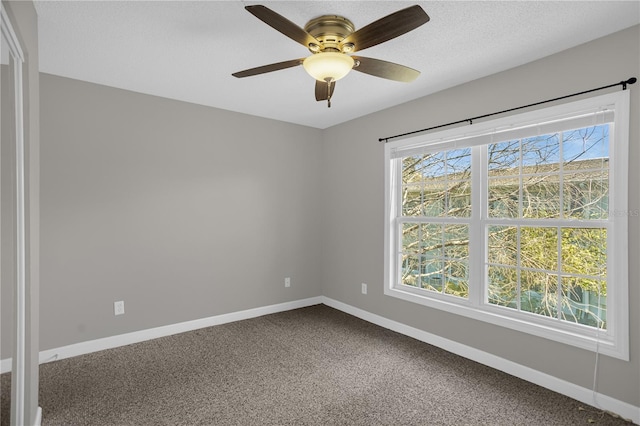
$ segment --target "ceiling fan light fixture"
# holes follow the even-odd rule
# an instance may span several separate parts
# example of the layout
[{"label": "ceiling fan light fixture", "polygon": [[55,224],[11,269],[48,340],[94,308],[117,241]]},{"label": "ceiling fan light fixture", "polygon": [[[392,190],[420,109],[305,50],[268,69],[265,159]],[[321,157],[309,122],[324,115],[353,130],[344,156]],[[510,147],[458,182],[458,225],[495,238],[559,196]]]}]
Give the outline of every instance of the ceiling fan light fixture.
[{"label": "ceiling fan light fixture", "polygon": [[317,80],[322,81],[336,81],[346,76],[353,67],[355,62],[353,58],[343,53],[335,52],[321,52],[312,55],[304,59],[303,66],[307,73]]}]

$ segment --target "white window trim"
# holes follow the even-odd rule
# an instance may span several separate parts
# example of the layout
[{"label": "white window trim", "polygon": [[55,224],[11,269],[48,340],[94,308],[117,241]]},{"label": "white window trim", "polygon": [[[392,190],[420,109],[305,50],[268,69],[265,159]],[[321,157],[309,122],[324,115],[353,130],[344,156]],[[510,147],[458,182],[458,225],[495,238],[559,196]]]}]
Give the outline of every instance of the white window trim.
[{"label": "white window trim", "polygon": [[[629,91],[626,90],[479,123],[475,123],[470,127],[457,128],[385,143],[385,228],[384,232],[385,280],[384,294],[415,303],[530,334],[628,361],[629,357],[628,251],[628,153],[629,131]],[[483,304],[481,288],[470,283],[469,299],[465,300],[444,294],[430,293],[405,286],[395,286],[396,269],[399,262],[390,257],[399,250],[391,246],[399,240],[394,222],[401,213],[397,211],[399,191],[394,191],[393,186],[398,184],[398,161],[393,161],[394,152],[399,149],[406,151],[427,145],[443,150],[455,149],[478,144],[479,138],[484,138],[486,144],[491,133],[502,132],[515,133],[518,129],[541,123],[551,123],[559,119],[573,116],[582,111],[592,111],[604,105],[612,105],[615,112],[613,142],[609,148],[612,162],[609,172],[613,190],[610,194],[610,222],[609,232],[616,243],[615,256],[607,256],[608,281],[616,283],[615,289],[607,293],[607,304],[616,307],[608,321],[606,331],[571,323],[556,321],[552,324],[545,318],[523,312],[507,312],[499,307]],[[482,277],[484,266],[480,260],[470,260],[469,277]],[[470,245],[481,244],[482,236],[470,234]],[[471,197],[477,197],[480,192],[474,190]],[[482,164],[471,164],[476,168]],[[477,203],[478,199],[472,199],[472,203]],[[476,214],[473,220],[480,220]]]}]

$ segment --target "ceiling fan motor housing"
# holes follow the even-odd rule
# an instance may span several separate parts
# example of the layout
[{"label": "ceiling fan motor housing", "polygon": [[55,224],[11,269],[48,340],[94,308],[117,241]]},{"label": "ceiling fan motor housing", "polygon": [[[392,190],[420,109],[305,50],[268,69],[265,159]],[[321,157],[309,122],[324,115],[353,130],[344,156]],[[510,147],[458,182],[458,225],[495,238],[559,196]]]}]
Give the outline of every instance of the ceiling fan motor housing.
[{"label": "ceiling fan motor housing", "polygon": [[333,15],[325,15],[312,19],[305,25],[304,29],[311,35],[319,41],[320,45],[311,42],[308,47],[312,53],[330,51],[346,53],[351,51],[354,46],[352,43],[343,44],[342,41],[355,31],[355,27],[351,21],[341,16]]}]

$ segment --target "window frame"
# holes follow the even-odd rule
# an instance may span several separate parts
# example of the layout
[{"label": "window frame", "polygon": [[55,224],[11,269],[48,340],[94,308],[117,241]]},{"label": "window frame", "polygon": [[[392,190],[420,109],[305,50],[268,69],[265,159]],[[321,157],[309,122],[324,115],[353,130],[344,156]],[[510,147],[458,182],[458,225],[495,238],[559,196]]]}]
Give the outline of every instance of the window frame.
[{"label": "window frame", "polygon": [[[628,210],[629,90],[616,92],[500,118],[467,126],[445,130],[386,143],[384,153],[385,169],[384,294],[393,297],[563,343],[625,360],[629,359],[628,246],[628,216],[634,214]],[[609,148],[609,216],[607,222],[607,306],[615,306],[607,312],[607,330],[542,317],[538,315],[517,311],[511,312],[504,308],[484,302],[485,274],[484,226],[493,221],[480,207],[487,182],[486,166],[481,155],[472,155],[471,174],[471,194],[472,212],[470,218],[428,218],[429,223],[462,223],[471,222],[469,240],[469,297],[466,299],[396,284],[396,279],[401,263],[397,254],[400,240],[402,217],[399,185],[401,185],[401,159],[426,147],[430,150],[442,151],[465,148],[484,151],[497,135],[516,134],[534,126],[541,128],[558,126],[563,127],[567,120],[579,121],[581,117],[605,108],[613,111],[613,123]],[[562,223],[572,223],[571,219],[563,219]],[[416,218],[408,218],[412,223]]]}]

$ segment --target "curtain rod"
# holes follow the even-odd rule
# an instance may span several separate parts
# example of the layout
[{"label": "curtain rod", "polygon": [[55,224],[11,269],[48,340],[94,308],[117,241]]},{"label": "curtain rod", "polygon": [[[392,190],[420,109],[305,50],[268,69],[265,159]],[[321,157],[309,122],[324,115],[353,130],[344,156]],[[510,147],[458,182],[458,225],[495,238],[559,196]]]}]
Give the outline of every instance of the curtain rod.
[{"label": "curtain rod", "polygon": [[379,142],[387,143],[389,140],[424,132],[453,125],[467,122],[471,125],[474,120],[480,119],[517,110],[568,98],[621,85],[623,90],[626,90],[628,84],[634,84],[638,80],[634,77],[628,78],[628,80],[596,88],[551,99],[513,108],[491,113],[452,122],[414,131],[387,137],[379,138]]}]

